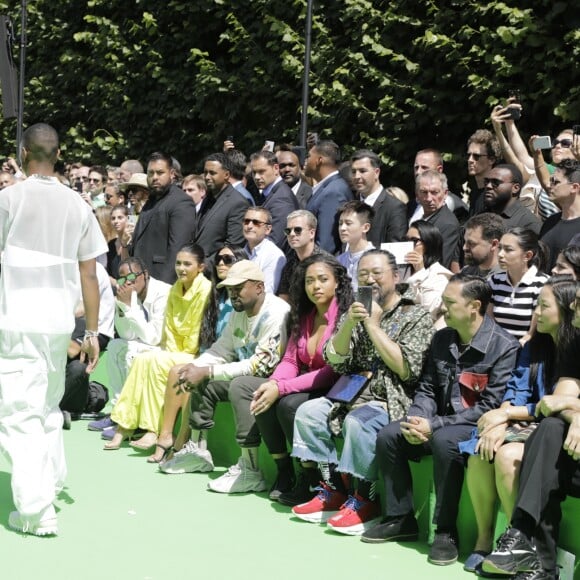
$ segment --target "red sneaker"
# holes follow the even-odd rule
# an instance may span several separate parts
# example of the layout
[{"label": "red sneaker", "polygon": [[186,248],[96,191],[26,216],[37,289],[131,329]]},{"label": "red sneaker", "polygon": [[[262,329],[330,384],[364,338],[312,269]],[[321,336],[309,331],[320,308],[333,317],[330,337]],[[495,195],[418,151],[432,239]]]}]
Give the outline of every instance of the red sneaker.
[{"label": "red sneaker", "polygon": [[293,514],[297,517],[305,521],[313,523],[323,523],[337,513],[346,499],[345,495],[338,491],[333,489],[322,481],[320,487],[317,487],[318,494],[311,501],[295,506],[292,510]]},{"label": "red sneaker", "polygon": [[354,496],[350,496],[342,506],[339,512],[327,521],[327,525],[334,531],[348,535],[359,535],[379,522],[380,518],[380,507],[377,503],[364,499],[356,493]]}]

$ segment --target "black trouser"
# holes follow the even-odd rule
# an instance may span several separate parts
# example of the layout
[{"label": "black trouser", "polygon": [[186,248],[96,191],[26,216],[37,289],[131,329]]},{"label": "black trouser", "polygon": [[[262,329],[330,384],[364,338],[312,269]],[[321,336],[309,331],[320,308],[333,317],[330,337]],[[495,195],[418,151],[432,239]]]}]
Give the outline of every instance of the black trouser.
[{"label": "black trouser", "polygon": [[429,444],[413,445],[407,442],[400,431],[400,420],[385,426],[377,435],[377,459],[384,480],[386,512],[386,516],[401,516],[414,512],[412,478],[408,460],[417,460],[426,455],[433,454],[433,472],[436,495],[436,503],[433,521],[439,532],[455,532],[456,522],[464,477],[465,459],[458,449],[458,442],[469,438],[473,429],[473,425],[461,425],[444,427],[435,431]]},{"label": "black trouser", "polygon": [[569,456],[563,447],[569,424],[559,417],[549,417],[544,419],[526,442],[520,474],[519,491],[511,524],[519,530],[518,521],[524,511],[535,521],[534,541],[544,570],[555,575],[557,546],[561,517],[561,503],[567,494],[580,498],[580,463]]}]

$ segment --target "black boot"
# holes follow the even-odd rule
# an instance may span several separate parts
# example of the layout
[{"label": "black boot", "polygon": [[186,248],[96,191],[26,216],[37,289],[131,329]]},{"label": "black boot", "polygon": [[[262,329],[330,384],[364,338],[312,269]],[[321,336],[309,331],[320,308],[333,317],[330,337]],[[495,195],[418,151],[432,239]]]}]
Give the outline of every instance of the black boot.
[{"label": "black boot", "polygon": [[269,492],[269,498],[273,501],[278,501],[281,495],[281,494],[289,492],[294,488],[296,481],[292,458],[287,456],[275,460],[278,473],[275,481]]},{"label": "black boot", "polygon": [[320,484],[322,477],[321,473],[317,467],[313,467],[305,468],[303,465],[299,472],[294,488],[288,492],[280,494],[278,501],[284,505],[293,507],[309,501],[318,494],[316,489]]}]

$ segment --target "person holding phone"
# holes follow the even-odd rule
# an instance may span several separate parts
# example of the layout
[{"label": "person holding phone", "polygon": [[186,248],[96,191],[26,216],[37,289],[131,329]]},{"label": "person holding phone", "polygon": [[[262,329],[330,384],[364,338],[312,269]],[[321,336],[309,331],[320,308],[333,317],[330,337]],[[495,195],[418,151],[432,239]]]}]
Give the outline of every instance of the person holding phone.
[{"label": "person holding phone", "polygon": [[[431,317],[425,309],[414,303],[412,296],[398,291],[399,275],[395,257],[387,251],[373,249],[362,255],[358,268],[359,285],[372,287],[372,299],[370,313],[361,302],[354,302],[342,317],[333,336],[324,347],[324,359],[335,372],[345,375],[340,381],[348,391],[352,380],[359,388],[347,402],[335,386],[332,400],[331,394],[306,402],[299,407],[295,419],[292,455],[300,460],[305,470],[320,470],[322,478],[316,497],[293,508],[293,514],[302,520],[314,523],[326,522],[333,531],[356,536],[375,524],[380,514],[375,488],[378,471],[375,445],[377,433],[390,421],[405,417],[434,332]],[[343,479],[345,475],[358,479],[354,495],[349,497]],[[344,439],[342,454],[338,457],[335,437],[342,435]],[[288,505],[293,497],[282,494],[280,501]],[[372,376],[364,375],[370,370]]]}]

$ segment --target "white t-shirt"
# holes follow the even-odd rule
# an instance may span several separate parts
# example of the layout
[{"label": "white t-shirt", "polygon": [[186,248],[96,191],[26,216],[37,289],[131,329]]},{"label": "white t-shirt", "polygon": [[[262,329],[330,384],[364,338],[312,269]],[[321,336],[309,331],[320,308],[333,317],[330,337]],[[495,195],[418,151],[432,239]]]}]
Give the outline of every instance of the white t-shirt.
[{"label": "white t-shirt", "polygon": [[56,334],[71,334],[74,327],[74,311],[80,297],[80,279],[78,262],[95,258],[109,249],[91,209],[76,192],[60,183],[56,177],[31,176],[25,180],[0,191],[0,249],[3,253],[0,281],[0,329],[22,332]]}]

